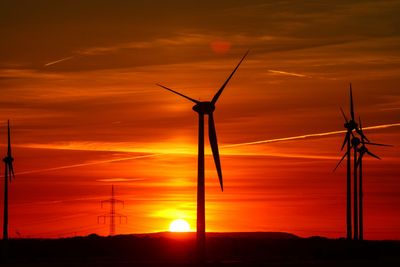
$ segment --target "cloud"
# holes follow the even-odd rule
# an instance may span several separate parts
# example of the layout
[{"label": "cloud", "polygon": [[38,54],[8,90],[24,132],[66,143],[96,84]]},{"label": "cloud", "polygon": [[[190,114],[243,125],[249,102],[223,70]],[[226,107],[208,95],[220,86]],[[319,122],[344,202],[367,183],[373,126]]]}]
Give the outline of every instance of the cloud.
[{"label": "cloud", "polygon": [[95,181],[110,183],[119,182],[127,182],[138,181],[142,181],[146,179],[142,178],[108,178],[106,179],[99,179]]},{"label": "cloud", "polygon": [[[149,153],[144,155],[116,158],[118,159],[92,161],[76,164],[48,168],[19,172],[15,175],[22,175],[68,169],[117,162],[158,157],[164,155],[197,155],[195,147],[187,144],[179,146],[173,145],[174,149],[171,149],[171,144],[153,144],[147,147],[139,147],[133,144],[109,143],[110,144],[100,143],[85,143],[75,142],[77,143],[63,144],[30,144],[18,145],[16,147],[42,149],[67,150],[120,152],[127,153]],[[261,151],[255,152],[243,150],[237,151],[230,149],[238,147],[243,147],[255,145],[262,145],[272,143],[300,140],[310,138],[320,138],[345,133],[342,129],[341,131],[335,131],[280,138],[224,145],[220,146],[221,152],[224,156],[262,156],[284,158],[299,158],[308,159],[331,160],[336,160],[337,156],[328,156],[320,154],[307,153],[307,154],[295,152],[291,153],[284,153],[277,151]],[[364,131],[385,129],[393,127],[399,127],[400,123],[388,124],[371,126],[362,128]],[[138,181],[142,179],[115,178],[109,178],[97,180],[103,182],[113,182]],[[208,150],[206,155],[211,155]]]},{"label": "cloud", "polygon": [[[230,43],[233,50],[250,48],[261,53],[288,52],[298,50],[309,53],[327,46],[341,45],[345,48],[357,41],[366,42],[370,40],[381,49],[375,51],[373,47],[362,47],[370,52],[388,51],[389,45],[392,52],[397,46],[390,45],[384,38],[399,38],[399,33],[394,26],[399,21],[396,11],[400,4],[396,1],[367,1],[355,2],[335,1],[323,5],[317,2],[302,2],[294,3],[290,1],[270,2],[261,1],[237,2],[221,1],[216,5],[210,1],[184,4],[172,1],[168,6],[145,3],[134,3],[122,2],[111,6],[105,2],[100,3],[91,1],[77,6],[64,0],[56,4],[47,1],[35,6],[19,3],[17,8],[22,16],[11,16],[16,4],[6,3],[3,7],[5,15],[1,19],[2,25],[14,25],[13,29],[5,27],[3,37],[8,40],[7,44],[0,44],[0,48],[9,53],[3,53],[0,61],[9,64],[23,64],[27,67],[40,68],[47,63],[52,70],[73,71],[163,64],[175,62],[192,62],[196,60],[195,55],[201,58],[209,57],[211,51],[208,45],[214,41],[219,40]],[[29,39],[29,50],[20,36],[30,36],[28,33],[36,37]],[[334,49],[325,49],[332,52],[323,54],[321,58],[335,56]],[[347,51],[357,57],[359,49],[350,47]],[[62,60],[78,54],[84,58],[60,61],[54,59]],[[65,16],[54,16],[62,12]],[[151,19],[145,14],[152,13]],[[157,57],[152,56],[156,50]],[[145,51],[146,57],[142,56]]]}]

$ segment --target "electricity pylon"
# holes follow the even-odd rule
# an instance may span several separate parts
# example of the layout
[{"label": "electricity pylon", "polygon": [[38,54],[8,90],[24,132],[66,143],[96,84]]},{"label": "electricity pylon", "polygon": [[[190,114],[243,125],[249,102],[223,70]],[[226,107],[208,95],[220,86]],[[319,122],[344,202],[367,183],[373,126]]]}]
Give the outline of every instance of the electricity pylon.
[{"label": "electricity pylon", "polygon": [[111,236],[115,235],[115,218],[119,218],[120,223],[122,223],[122,219],[124,218],[126,223],[127,223],[127,216],[120,214],[115,212],[115,209],[116,203],[121,203],[124,207],[124,201],[119,200],[115,198],[114,190],[114,186],[112,184],[112,187],[111,198],[106,200],[101,201],[101,206],[102,208],[104,203],[110,203],[110,211],[104,215],[98,216],[98,224],[102,218],[104,225],[106,221],[108,217],[110,221],[110,225],[109,234]]}]

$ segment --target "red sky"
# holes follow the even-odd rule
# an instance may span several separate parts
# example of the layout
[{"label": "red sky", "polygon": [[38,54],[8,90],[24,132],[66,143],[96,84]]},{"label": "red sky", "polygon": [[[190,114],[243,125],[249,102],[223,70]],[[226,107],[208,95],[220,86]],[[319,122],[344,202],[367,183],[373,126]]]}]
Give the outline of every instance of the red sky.
[{"label": "red sky", "polygon": [[219,189],[217,175],[206,140],[207,231],[287,231],[303,236],[319,235],[338,237],[345,235],[345,167],[331,172],[343,153],[339,150],[344,134],[337,134],[276,142],[245,143],[344,130],[339,106],[348,113],[348,85],[352,81],[357,115],[362,116],[364,127],[390,124],[390,127],[365,131],[374,142],[394,144],[392,148],[369,148],[383,159],[380,161],[366,157],[364,165],[365,201],[365,237],[371,239],[400,239],[400,213],[399,146],[400,121],[400,60],[399,1],[332,1],[325,3],[310,1],[203,1],[197,4],[181,1],[28,1],[18,2],[5,0],[0,3],[0,35],[0,111],[2,151],[6,153],[6,120],[11,119],[16,178],[10,186],[10,235],[52,237],[91,233],[108,234],[107,225],[97,225],[97,216],[108,211],[100,208],[100,201],[108,198],[114,183],[118,199],[125,200],[125,208],[117,211],[128,216],[128,224],[117,225],[117,233],[135,233],[165,231],[172,219],[185,218],[195,230],[197,118],[190,103],[156,86],[159,82],[199,100],[209,100],[219,88],[247,49],[252,50],[220,98],[214,115],[220,147],[225,189],[223,193]]}]

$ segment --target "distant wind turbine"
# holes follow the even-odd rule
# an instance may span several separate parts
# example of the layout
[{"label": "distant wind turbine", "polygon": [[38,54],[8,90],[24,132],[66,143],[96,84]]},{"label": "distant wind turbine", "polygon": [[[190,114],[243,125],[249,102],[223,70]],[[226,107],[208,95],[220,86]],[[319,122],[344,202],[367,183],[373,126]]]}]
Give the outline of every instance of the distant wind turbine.
[{"label": "distant wind turbine", "polygon": [[350,240],[352,239],[351,206],[351,155],[352,141],[351,137],[354,137],[353,130],[356,130],[358,126],[354,118],[355,117],[354,112],[354,107],[352,93],[352,88],[350,83],[350,113],[352,119],[348,120],[342,108],[340,108],[342,114],[344,118],[345,122],[344,126],[347,130],[344,141],[342,145],[341,150],[347,145],[347,149],[346,152],[337,165],[334,170],[336,170],[345,157],[347,157],[347,174],[346,185],[347,183],[346,190],[346,219],[347,239]]},{"label": "distant wind turbine", "polygon": [[4,207],[3,236],[3,240],[8,240],[8,183],[12,181],[13,178],[15,178],[13,166],[13,162],[14,160],[11,153],[11,144],[10,131],[10,127],[9,120],[7,124],[8,126],[8,143],[7,156],[3,158],[3,162],[5,163],[5,167],[4,186]]},{"label": "distant wind turbine", "polygon": [[375,158],[380,160],[381,158],[369,151],[366,145],[385,146],[390,146],[392,145],[378,144],[379,143],[365,142],[366,138],[363,132],[361,120],[361,118],[359,118],[359,132],[361,136],[361,145],[359,149],[358,150],[359,156],[357,162],[358,169],[359,173],[359,240],[363,240],[363,234],[364,230],[363,225],[363,174],[362,163],[363,157],[366,153],[367,154]]},{"label": "distant wind turbine", "polygon": [[247,55],[249,51],[247,51],[228,78],[214,96],[211,101],[199,101],[157,83],[157,85],[194,103],[193,110],[198,113],[199,118],[198,135],[198,175],[197,198],[197,249],[199,261],[205,261],[205,228],[205,177],[204,154],[204,115],[208,115],[208,121],[209,139],[218,176],[221,189],[223,192],[223,180],[216,134],[213,116],[213,113],[215,109],[215,105],[222,92]]},{"label": "distant wind turbine", "polygon": [[[363,240],[363,204],[362,200],[363,196],[362,187],[362,159],[365,153],[373,157],[380,159],[380,158],[369,151],[366,147],[366,145],[388,146],[390,145],[379,144],[370,142],[363,132],[361,125],[361,118],[358,125],[355,121],[354,108],[351,83],[350,86],[350,110],[351,118],[349,121],[341,108],[340,109],[345,121],[344,127],[348,130],[341,148],[342,150],[347,143],[347,151],[336,166],[334,170],[336,170],[345,157],[347,157],[347,210],[346,214],[347,230],[347,240],[352,238],[351,229],[352,231],[351,222],[351,149],[353,149],[354,160],[353,171],[354,180],[353,183],[353,232],[353,240]],[[354,130],[360,137],[353,135]],[[357,159],[358,154],[359,158]]]}]

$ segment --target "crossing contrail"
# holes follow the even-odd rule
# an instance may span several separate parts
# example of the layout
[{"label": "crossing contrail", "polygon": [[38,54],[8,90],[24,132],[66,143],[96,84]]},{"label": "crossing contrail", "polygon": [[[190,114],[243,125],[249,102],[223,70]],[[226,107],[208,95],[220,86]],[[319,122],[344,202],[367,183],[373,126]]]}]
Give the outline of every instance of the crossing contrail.
[{"label": "crossing contrail", "polygon": [[155,157],[162,154],[152,154],[148,155],[144,155],[132,157],[128,157],[115,159],[110,160],[98,161],[88,162],[84,163],[76,164],[61,166],[56,167],[39,169],[35,170],[27,171],[16,173],[17,176],[23,175],[37,173],[66,169],[71,168],[81,167],[100,164],[117,162],[122,161],[123,161],[146,158]]},{"label": "crossing contrail", "polygon": [[[162,155],[171,154],[175,154],[172,152],[162,152],[158,153],[154,153],[145,155],[131,157],[127,157],[108,160],[87,162],[85,163],[76,164],[61,166],[50,168],[46,168],[16,173],[16,175],[21,175],[37,173],[53,171],[66,169],[80,167],[102,164],[115,162],[132,160],[146,158],[156,157]],[[264,144],[280,142],[296,140],[311,138],[316,137],[322,137],[344,133],[347,131],[343,130],[340,130],[338,131],[333,131],[321,133],[308,134],[296,136],[280,138],[262,140],[256,141],[231,144],[221,146],[221,148],[230,148],[243,146],[260,145]],[[366,127],[362,130],[368,130],[383,129],[400,126],[400,123],[395,123],[391,124],[386,124]],[[294,157],[299,157],[303,158],[308,156],[305,155],[291,155]],[[284,157],[289,155],[279,154],[274,155],[280,157],[278,156]],[[318,156],[318,158],[322,158],[331,159],[331,157],[322,157]],[[39,146],[35,146],[35,148],[40,148],[40,144]],[[61,148],[52,148],[55,149],[64,149],[60,147]],[[144,153],[144,150],[139,152]],[[32,147],[31,145],[26,147]],[[310,156],[312,158],[316,157]]]},{"label": "crossing contrail", "polygon": [[[304,139],[314,137],[321,137],[339,134],[344,133],[347,131],[345,130],[338,130],[340,131],[335,131],[320,133],[309,134],[296,136],[280,138],[262,140],[249,142],[238,143],[234,144],[230,144],[222,146],[220,147],[226,148],[237,147],[241,146],[256,145],[270,143],[295,140],[302,139]],[[392,124],[386,124],[367,127],[363,128],[363,130],[367,130],[382,129],[393,127],[400,126],[400,123],[396,123]]]}]

